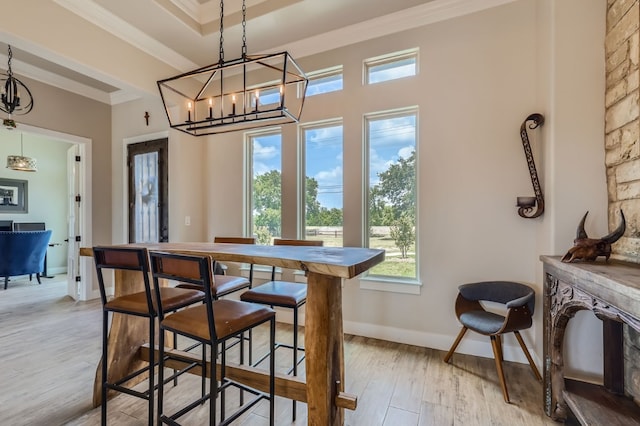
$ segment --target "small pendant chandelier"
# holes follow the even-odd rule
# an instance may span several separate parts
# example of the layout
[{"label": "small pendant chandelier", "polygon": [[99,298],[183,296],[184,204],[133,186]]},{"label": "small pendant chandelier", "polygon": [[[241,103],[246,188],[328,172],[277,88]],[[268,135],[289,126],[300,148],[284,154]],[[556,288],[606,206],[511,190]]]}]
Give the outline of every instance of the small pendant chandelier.
[{"label": "small pendant chandelier", "polygon": [[[8,67],[6,73],[0,73],[0,98],[1,102],[0,106],[0,110],[10,115],[14,114],[19,115],[23,115],[28,113],[32,110],[34,102],[30,90],[18,79],[14,77],[11,66],[12,56],[12,50],[10,44],[8,47]],[[26,100],[24,98],[26,94]]]},{"label": "small pendant chandelier", "polygon": [[21,155],[11,155],[7,156],[7,161],[6,168],[13,170],[20,171],[37,172],[37,159],[25,156],[24,157],[23,148],[23,134],[21,133],[20,139],[21,147]]},{"label": "small pendant chandelier", "polygon": [[304,73],[288,52],[272,54],[247,55],[246,32],[246,0],[242,4],[242,57],[228,62],[224,60],[223,35],[224,3],[220,1],[220,28],[219,59],[218,63],[207,66],[157,82],[160,93],[171,128],[196,136],[230,132],[287,123],[298,122],[302,112],[308,80]]}]

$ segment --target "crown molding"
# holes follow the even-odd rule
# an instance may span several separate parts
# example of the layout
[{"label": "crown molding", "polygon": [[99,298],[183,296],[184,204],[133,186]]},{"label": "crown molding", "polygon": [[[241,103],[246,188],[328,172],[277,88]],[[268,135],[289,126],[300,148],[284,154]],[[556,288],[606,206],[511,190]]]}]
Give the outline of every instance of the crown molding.
[{"label": "crown molding", "polygon": [[[13,58],[13,64],[14,74],[21,76],[77,94],[104,103],[111,104],[111,97],[107,92],[90,87],[86,85],[64,77],[57,74],[46,71],[38,67],[20,61]],[[9,57],[5,55],[0,55],[0,62],[5,64]]]},{"label": "crown molding", "polygon": [[377,18],[297,41],[275,48],[274,51],[288,51],[296,58],[317,54],[329,50],[416,28],[459,17],[513,2],[518,0],[435,0],[430,2]]},{"label": "crown molding", "polygon": [[178,69],[186,70],[196,68],[198,65],[157,41],[99,5],[93,1],[83,0],[53,0],[58,4],[97,26],[155,58]]},{"label": "crown molding", "polygon": [[[513,2],[518,0],[434,0],[427,3],[377,18],[269,49],[275,51],[288,51],[297,58],[308,56],[341,47],[463,16]],[[91,0],[53,0],[58,4],[106,31],[164,63],[184,72],[198,67],[198,65],[152,38]],[[24,75],[29,77],[111,105],[139,98],[138,91],[125,88],[111,94],[107,94],[79,83],[33,68],[24,70]],[[193,0],[169,0],[191,16],[195,15],[202,19],[203,8]]]}]

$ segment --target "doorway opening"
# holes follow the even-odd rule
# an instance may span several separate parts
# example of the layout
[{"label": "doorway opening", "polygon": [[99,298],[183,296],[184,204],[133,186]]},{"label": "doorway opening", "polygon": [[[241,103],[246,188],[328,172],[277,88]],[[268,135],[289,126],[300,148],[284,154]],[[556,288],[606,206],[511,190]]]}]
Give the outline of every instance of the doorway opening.
[{"label": "doorway opening", "polygon": [[[90,247],[92,243],[92,221],[91,166],[92,158],[91,139],[72,135],[20,123],[18,128],[10,131],[21,133],[24,141],[38,140],[61,145],[56,158],[60,162],[61,174],[65,175],[56,186],[57,193],[53,199],[34,199],[36,187],[31,184],[29,197],[31,198],[30,212],[18,218],[22,221],[35,220],[44,221],[48,228],[55,227],[54,232],[56,240],[51,242],[56,243],[48,253],[49,273],[67,273],[67,294],[76,300],[87,300],[97,297],[92,291],[93,263],[92,258],[79,256],[80,245]],[[40,179],[39,185],[48,188],[51,183],[47,178],[46,169],[40,166],[40,170],[28,179]],[[53,209],[66,210],[66,217],[55,221],[46,219]],[[42,153],[40,164],[46,163],[48,153]],[[34,157],[38,158],[38,152],[26,151]],[[45,189],[48,197],[52,191]],[[62,249],[63,253],[57,252]]]}]

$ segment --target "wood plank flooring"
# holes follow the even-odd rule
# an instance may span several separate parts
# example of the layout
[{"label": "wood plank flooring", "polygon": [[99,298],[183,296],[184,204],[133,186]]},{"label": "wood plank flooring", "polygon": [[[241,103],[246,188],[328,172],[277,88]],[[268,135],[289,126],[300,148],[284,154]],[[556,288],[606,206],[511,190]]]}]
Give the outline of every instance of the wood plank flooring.
[{"label": "wood plank flooring", "polygon": [[[366,426],[489,425],[556,425],[542,411],[542,385],[534,379],[527,365],[505,363],[505,371],[512,401],[510,405],[503,402],[493,360],[456,354],[451,365],[443,363],[443,352],[431,349],[348,335],[345,340],[346,391],[359,397],[356,411],[345,410],[345,424]],[[13,426],[100,425],[100,409],[91,409],[93,379],[101,350],[101,314],[99,301],[77,302],[65,295],[66,284],[64,275],[48,280],[44,278],[41,286],[24,279],[13,279],[6,291],[0,291],[0,424]],[[146,405],[144,401],[121,394],[109,402],[109,424],[121,426],[146,425]],[[168,404],[180,404],[198,392],[199,378],[192,376],[180,380],[177,388],[169,387],[167,394]],[[296,423],[291,422],[291,401],[282,399],[276,401],[277,424],[306,425],[306,404],[298,403]],[[267,425],[268,405],[264,401],[236,422],[242,425]],[[205,405],[185,418],[185,424],[199,425],[206,424],[207,409]],[[277,359],[280,370],[286,369],[290,362],[289,351],[279,349]],[[291,326],[278,323],[278,340],[291,340]],[[266,333],[257,333],[256,352],[258,352]],[[231,391],[227,397],[229,409],[236,401]]]}]

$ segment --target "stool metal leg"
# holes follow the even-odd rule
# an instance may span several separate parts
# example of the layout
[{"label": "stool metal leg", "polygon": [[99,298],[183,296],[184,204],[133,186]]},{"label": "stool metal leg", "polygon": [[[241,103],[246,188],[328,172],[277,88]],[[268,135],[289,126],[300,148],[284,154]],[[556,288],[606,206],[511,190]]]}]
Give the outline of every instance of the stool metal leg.
[{"label": "stool metal leg", "polygon": [[149,320],[149,329],[150,333],[149,338],[150,349],[149,364],[149,377],[148,381],[149,386],[148,391],[148,425],[153,426],[154,412],[154,404],[155,382],[154,383],[155,376],[154,372],[155,368],[155,317],[150,315]]},{"label": "stool metal leg", "polygon": [[[293,376],[297,376],[297,372],[298,358],[297,354],[298,350],[298,307],[294,307],[294,319],[293,342]],[[295,421],[296,419],[296,405],[297,401],[294,399],[292,403],[292,407],[293,411],[292,420]]]},{"label": "stool metal leg", "polygon": [[101,412],[101,425],[106,426],[107,402],[107,359],[108,329],[108,311],[103,310],[103,341],[102,345],[103,349],[102,354],[102,363],[101,365],[102,379]]}]

